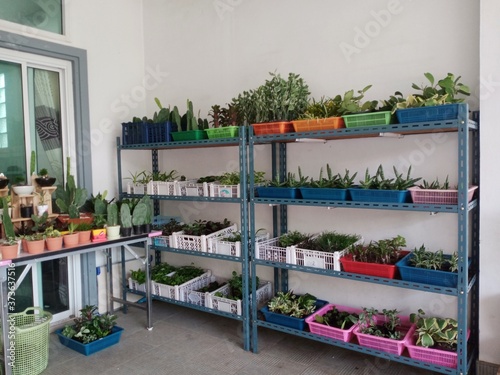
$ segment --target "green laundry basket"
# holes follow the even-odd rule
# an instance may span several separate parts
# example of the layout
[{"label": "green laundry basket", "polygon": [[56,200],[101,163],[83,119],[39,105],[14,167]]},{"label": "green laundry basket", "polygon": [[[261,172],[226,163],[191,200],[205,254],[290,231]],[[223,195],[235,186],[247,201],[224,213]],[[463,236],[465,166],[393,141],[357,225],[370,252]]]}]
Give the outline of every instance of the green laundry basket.
[{"label": "green laundry basket", "polygon": [[44,371],[48,364],[49,348],[49,328],[52,318],[52,314],[44,311],[38,307],[30,307],[20,313],[9,314],[8,325],[9,334],[15,332],[14,337],[11,337],[11,345],[15,356],[12,365],[12,375],[37,375]]}]

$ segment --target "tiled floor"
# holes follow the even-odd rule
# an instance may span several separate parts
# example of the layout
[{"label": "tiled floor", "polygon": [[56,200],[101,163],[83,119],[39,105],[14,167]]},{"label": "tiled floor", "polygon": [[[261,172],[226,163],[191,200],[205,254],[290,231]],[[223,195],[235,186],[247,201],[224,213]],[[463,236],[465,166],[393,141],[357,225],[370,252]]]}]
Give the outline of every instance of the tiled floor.
[{"label": "tiled floor", "polygon": [[75,374],[104,375],[119,374],[142,375],[170,374],[181,375],[211,374],[224,375],[305,374],[309,375],[348,374],[373,375],[428,374],[429,372],[416,368],[365,355],[340,348],[266,329],[259,329],[259,354],[242,350],[241,323],[232,319],[222,317],[160,302],[154,302],[153,307],[154,330],[150,331],[145,329],[146,321],[145,311],[130,307],[128,314],[117,312],[119,325],[125,329],[119,344],[87,357],[61,345],[56,335],[50,334],[50,345],[49,364],[43,375],[62,375]]}]

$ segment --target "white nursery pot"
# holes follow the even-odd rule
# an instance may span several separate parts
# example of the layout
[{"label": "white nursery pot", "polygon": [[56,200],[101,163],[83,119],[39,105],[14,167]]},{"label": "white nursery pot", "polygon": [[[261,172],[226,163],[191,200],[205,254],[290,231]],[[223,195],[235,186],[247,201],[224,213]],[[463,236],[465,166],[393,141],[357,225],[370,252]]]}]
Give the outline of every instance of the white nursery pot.
[{"label": "white nursery pot", "polygon": [[48,205],[38,205],[37,208],[38,216],[44,215],[42,214],[48,210]]}]

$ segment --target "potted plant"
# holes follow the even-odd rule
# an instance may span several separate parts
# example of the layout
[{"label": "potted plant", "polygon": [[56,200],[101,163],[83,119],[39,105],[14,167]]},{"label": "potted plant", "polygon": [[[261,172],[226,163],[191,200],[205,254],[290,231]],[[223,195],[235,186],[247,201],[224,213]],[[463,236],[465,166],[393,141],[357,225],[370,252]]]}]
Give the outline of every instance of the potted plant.
[{"label": "potted plant", "polygon": [[121,236],[126,237],[131,236],[132,234],[132,218],[131,214],[130,207],[127,203],[123,202],[122,201],[120,208],[120,232]]},{"label": "potted plant", "polygon": [[323,172],[323,168],[320,169],[319,178],[317,179],[311,179],[308,184],[300,187],[301,196],[305,199],[316,199],[339,200],[348,200],[348,188],[354,187],[354,180],[357,175],[356,171],[351,177],[349,170],[346,169],[344,176],[339,173],[334,175],[328,163],[326,166],[327,175],[325,178]]},{"label": "potted plant", "polygon": [[[2,259],[13,259],[17,257],[19,250],[19,244],[17,239],[16,239],[14,227],[11,219],[7,209],[2,212],[2,224],[4,229],[5,235],[5,239],[1,245]],[[2,197],[3,206],[7,206],[7,201],[6,197]]]},{"label": "potted plant", "polygon": [[90,198],[93,205],[93,211],[92,234],[92,242],[100,242],[106,240],[106,228],[105,226],[107,222],[106,218],[108,201],[106,200],[107,190],[102,193],[98,193],[95,197]]},{"label": "potted plant", "polygon": [[[88,215],[84,215],[80,214],[80,209],[86,202],[88,193],[86,189],[84,188],[77,187],[75,181],[74,176],[70,174],[69,168],[66,178],[66,182],[65,186],[59,185],[56,191],[56,204],[59,209],[61,215],[57,216],[59,221],[66,222],[70,220],[78,223],[84,221],[90,223],[93,221],[92,217]],[[67,165],[70,166],[70,161],[68,156]]]},{"label": "potted plant", "polygon": [[402,279],[406,281],[436,285],[446,287],[456,288],[458,281],[458,256],[457,252],[450,254],[444,254],[443,250],[431,251],[427,250],[424,244],[420,248],[416,248],[396,263]]},{"label": "potted plant", "polygon": [[335,231],[324,231],[314,236],[310,237],[298,244],[290,247],[290,263],[310,267],[328,269],[337,271],[341,271],[339,259],[348,252],[350,247],[363,244],[363,240],[361,236],[357,234],[351,234],[339,233]]},{"label": "potted plant", "polygon": [[364,94],[373,86],[369,85],[358,91],[356,96],[353,89],[346,92],[343,97],[338,96],[334,99],[339,102],[339,113],[342,117],[345,123],[345,128],[385,125],[389,124],[391,119],[391,111],[375,111],[378,102],[376,100],[363,102]]},{"label": "potted plant", "polygon": [[37,207],[37,212],[38,216],[44,215],[43,214],[43,213],[48,211],[48,207],[49,207],[45,200],[46,191],[42,189],[37,193],[39,196],[39,201]]},{"label": "potted plant", "polygon": [[64,247],[73,247],[78,245],[79,243],[79,234],[76,230],[78,226],[78,224],[74,223],[69,223],[68,226],[67,231],[68,232],[63,235],[63,239]]},{"label": "potted plant", "polygon": [[146,279],[146,274],[144,270],[140,269],[136,270],[131,270],[129,280],[129,288],[133,290],[145,293],[146,289],[145,287]]},{"label": "potted plant", "polygon": [[354,329],[359,318],[359,314],[363,310],[354,308],[331,304],[327,304],[313,314],[306,318],[306,322],[308,325],[311,332],[323,336],[346,342],[350,342],[353,334]]},{"label": "potted plant", "polygon": [[0,173],[0,189],[4,189],[8,186],[9,180],[3,173]]},{"label": "potted plant", "polygon": [[88,305],[80,310],[81,315],[74,319],[74,325],[67,325],[62,329],[55,330],[62,344],[84,355],[90,355],[96,352],[104,349],[119,342],[123,329],[116,325],[117,316],[109,313],[101,315],[97,313],[97,306]]},{"label": "potted plant", "polygon": [[30,185],[28,185],[25,177],[23,176],[18,176],[15,180],[16,183],[12,187],[13,192],[17,195],[22,196],[27,195],[31,195],[34,189],[34,186]]},{"label": "potted plant", "polygon": [[416,325],[411,339],[411,343],[406,344],[411,358],[438,365],[453,368],[457,367],[458,322],[454,319],[450,318],[426,317],[423,310],[419,308],[418,313],[410,313],[410,321]]},{"label": "potted plant", "polygon": [[32,231],[34,232],[38,232],[43,233],[46,229],[51,224],[51,220],[49,220],[48,213],[49,212],[45,212],[41,215],[34,215],[34,213],[31,217],[32,222],[33,221]]},{"label": "potted plant", "polygon": [[358,185],[348,188],[352,201],[379,202],[406,203],[410,201],[411,194],[408,189],[416,184],[422,178],[411,178],[411,166],[409,167],[405,176],[401,173],[393,166],[394,178],[386,178],[382,165],[378,166],[376,174],[371,176],[367,167],[365,174],[364,180],[360,180]]},{"label": "potted plant", "polygon": [[29,254],[38,254],[43,253],[43,252],[45,248],[45,237],[44,233],[39,232],[33,233],[35,234],[25,236],[26,249]]},{"label": "potted plant", "polygon": [[242,124],[242,120],[235,104],[232,103],[223,108],[219,105],[213,105],[208,115],[213,119],[208,123],[213,127],[205,129],[209,139],[238,137],[239,133],[239,124]]},{"label": "potted plant", "polygon": [[405,348],[405,345],[409,340],[413,330],[408,318],[399,316],[399,312],[395,309],[391,310],[383,309],[381,313],[376,309],[372,308],[363,308],[362,312],[359,313],[354,332],[358,339],[359,345],[394,354],[401,355]]},{"label": "potted plant", "polygon": [[[185,114],[180,118],[181,124],[177,127],[177,131],[172,133],[172,136],[175,141],[198,140],[207,138],[207,135],[204,129],[208,127],[208,120],[198,119],[195,115],[193,107],[193,103],[188,98],[187,103],[187,110]],[[178,114],[173,114],[174,118],[176,118]]]},{"label": "potted plant", "polygon": [[143,227],[145,223],[146,225],[146,217],[148,213],[148,208],[145,202],[139,202],[134,208],[133,212],[132,213],[132,224],[133,230],[135,235],[142,234],[143,232]]},{"label": "potted plant", "polygon": [[80,222],[82,223],[77,224],[76,231],[78,233],[79,237],[78,243],[81,244],[86,244],[90,242],[91,242],[91,236],[92,224],[84,222]]},{"label": "potted plant", "polygon": [[36,183],[41,187],[48,187],[53,186],[56,181],[56,177],[50,177],[50,176],[47,169],[45,168],[41,168],[38,173],[38,177],[35,178]]},{"label": "potted plant", "polygon": [[51,251],[55,250],[59,250],[62,248],[63,240],[62,234],[57,230],[53,228],[55,227],[49,226],[51,227],[47,227],[44,233],[45,237],[45,241],[47,249]]},{"label": "potted plant", "polygon": [[112,202],[107,205],[107,228],[106,226],[107,234],[107,239],[110,240],[116,239],[120,237],[120,227],[118,219],[118,207],[116,202]]},{"label": "potted plant", "polygon": [[150,233],[153,220],[152,203],[150,198],[149,195],[144,195],[139,201],[139,203],[143,203],[145,205],[146,209],[145,215],[144,218],[144,223],[142,224],[142,228],[141,232],[144,233]]},{"label": "potted plant", "polygon": [[266,321],[277,324],[300,330],[304,330],[306,326],[305,322],[305,318],[312,314],[317,308],[320,308],[327,304],[327,301],[319,300],[314,296],[308,293],[301,295],[294,294],[292,290],[287,292],[279,292],[262,308],[260,310],[264,315]]},{"label": "potted plant", "polygon": [[470,96],[470,90],[468,86],[460,82],[460,76],[455,78],[454,74],[448,73],[446,77],[437,81],[432,74],[428,72],[424,74],[431,86],[412,84],[412,88],[418,90],[420,93],[409,95],[405,100],[397,101],[393,109],[400,123],[406,123],[426,121],[436,121],[449,120],[458,118],[459,108],[459,103],[464,102],[464,98],[459,97],[459,95]]},{"label": "potted plant", "polygon": [[248,124],[252,124],[255,135],[293,132],[293,127],[291,121],[300,117],[305,111],[308,105],[309,87],[299,74],[289,73],[287,79],[282,78],[278,73],[270,73],[271,78],[255,90],[245,91],[236,98],[233,99],[233,104],[237,107],[242,119]]},{"label": "potted plant", "polygon": [[377,241],[371,241],[367,247],[361,244],[349,247],[346,254],[339,259],[345,272],[355,273],[379,277],[391,278],[392,279],[396,277],[397,268],[395,264],[409,252],[402,249],[406,244],[406,239],[399,235],[389,239],[385,239]]},{"label": "potted plant", "polygon": [[[12,217],[11,197],[11,195],[8,195],[1,197],[2,199],[0,199],[0,224],[2,221],[3,211],[6,210],[9,216]],[[5,198],[5,207],[4,204],[4,200],[3,198]]]}]

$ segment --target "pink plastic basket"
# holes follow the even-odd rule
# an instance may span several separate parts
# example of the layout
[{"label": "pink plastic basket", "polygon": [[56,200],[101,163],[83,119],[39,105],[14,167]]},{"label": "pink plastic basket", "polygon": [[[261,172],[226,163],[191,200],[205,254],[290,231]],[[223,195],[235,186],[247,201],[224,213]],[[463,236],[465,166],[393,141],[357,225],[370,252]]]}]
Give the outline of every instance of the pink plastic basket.
[{"label": "pink plastic basket", "polygon": [[[428,189],[424,189],[417,187],[412,187],[408,189],[410,191],[413,203],[422,204],[434,204],[457,205],[458,203],[458,190],[448,190]],[[471,186],[468,191],[468,203],[472,200],[474,193],[478,186]]]},{"label": "pink plastic basket", "polygon": [[359,332],[359,326],[356,326],[353,332],[357,337],[359,344],[366,347],[386,352],[397,355],[401,355],[407,345],[411,342],[411,338],[415,329],[413,325],[409,323],[408,317],[400,317],[402,322],[401,331],[405,336],[400,340],[396,340],[387,338],[379,337]]},{"label": "pink plastic basket", "polygon": [[[410,337],[410,342],[405,346],[407,346],[410,358],[437,365],[452,368],[457,368],[457,359],[458,357],[456,352],[445,351],[437,349],[427,348],[420,346],[415,345],[416,338],[413,334],[415,331],[415,326],[412,329],[412,335]],[[471,333],[468,331],[468,335]]]},{"label": "pink plastic basket", "polygon": [[331,304],[327,304],[322,308],[315,313],[306,318],[305,322],[308,324],[309,328],[312,333],[342,341],[346,342],[350,342],[352,338],[353,332],[356,326],[354,325],[348,329],[342,329],[329,326],[319,323],[315,322],[315,317],[318,315],[322,316],[335,307],[341,312],[356,313],[356,314],[362,312],[362,310],[354,308]]}]

